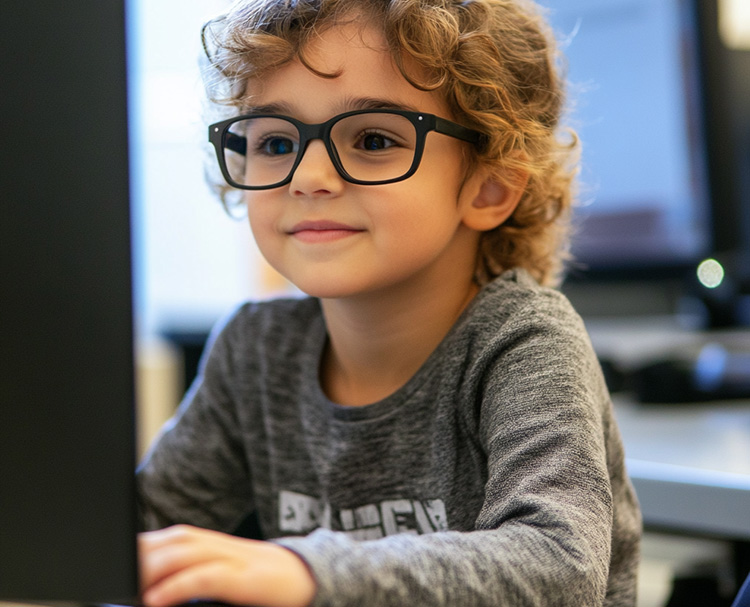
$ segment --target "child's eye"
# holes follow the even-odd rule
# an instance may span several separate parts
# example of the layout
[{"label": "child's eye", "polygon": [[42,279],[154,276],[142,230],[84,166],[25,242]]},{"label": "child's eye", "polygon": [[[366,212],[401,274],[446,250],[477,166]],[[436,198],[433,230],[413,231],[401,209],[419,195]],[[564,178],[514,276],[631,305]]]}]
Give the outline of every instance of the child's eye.
[{"label": "child's eye", "polygon": [[260,141],[256,148],[259,153],[270,156],[276,156],[292,154],[296,154],[297,150],[297,142],[287,137],[275,136],[269,136]]},{"label": "child's eye", "polygon": [[399,145],[395,140],[381,133],[375,132],[364,133],[359,137],[357,146],[366,151],[375,151],[387,149],[391,147]]}]

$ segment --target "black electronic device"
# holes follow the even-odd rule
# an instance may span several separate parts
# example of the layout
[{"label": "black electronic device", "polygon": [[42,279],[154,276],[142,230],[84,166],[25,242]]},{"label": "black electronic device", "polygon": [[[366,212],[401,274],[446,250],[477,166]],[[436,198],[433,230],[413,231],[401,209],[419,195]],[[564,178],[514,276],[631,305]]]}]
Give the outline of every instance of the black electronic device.
[{"label": "black electronic device", "polygon": [[745,344],[732,344],[710,341],[699,347],[685,348],[648,361],[630,371],[626,376],[625,384],[627,388],[632,389],[638,401],[646,403],[689,403],[739,399],[750,400],[750,348]]},{"label": "black electronic device", "polygon": [[0,600],[81,603],[134,601],[138,593],[134,481],[135,451],[134,390],[125,29],[124,0],[81,0],[59,3],[30,1],[4,4],[0,46],[0,109],[3,127],[0,168],[2,300],[4,322],[0,382]]},{"label": "black electronic device", "polygon": [[[620,0],[604,3],[591,0],[542,0],[562,45],[570,87],[572,125],[577,129],[583,143],[581,206],[575,210],[577,229],[572,250],[576,259],[564,287],[580,311],[592,315],[671,314],[700,309],[704,327],[750,325],[750,79],[750,50],[729,49],[720,37],[718,0]],[[718,283],[714,272],[707,282],[697,268],[708,258],[721,275]]]}]

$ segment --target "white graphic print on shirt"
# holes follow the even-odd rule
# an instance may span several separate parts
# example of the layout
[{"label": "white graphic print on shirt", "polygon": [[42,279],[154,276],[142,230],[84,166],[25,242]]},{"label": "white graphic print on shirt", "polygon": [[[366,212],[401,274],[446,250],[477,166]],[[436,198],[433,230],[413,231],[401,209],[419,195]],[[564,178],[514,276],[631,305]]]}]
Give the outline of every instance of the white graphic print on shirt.
[{"label": "white graphic print on shirt", "polygon": [[448,525],[444,501],[439,499],[425,500],[411,500],[407,499],[387,500],[377,504],[369,504],[351,509],[343,509],[334,513],[328,503],[321,499],[294,492],[282,490],[279,494],[279,527],[282,531],[297,534],[306,534],[320,527],[331,529],[334,518],[338,523],[337,527],[349,535],[359,540],[374,539],[401,533],[422,534],[448,530]]}]

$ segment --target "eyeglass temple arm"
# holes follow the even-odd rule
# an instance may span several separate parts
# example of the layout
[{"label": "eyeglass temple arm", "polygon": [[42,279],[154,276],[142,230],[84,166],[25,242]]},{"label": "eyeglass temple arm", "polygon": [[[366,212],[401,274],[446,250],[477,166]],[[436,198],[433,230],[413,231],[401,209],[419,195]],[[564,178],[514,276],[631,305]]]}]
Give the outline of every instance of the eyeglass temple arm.
[{"label": "eyeglass temple arm", "polygon": [[247,151],[247,139],[230,132],[226,132],[224,136],[224,147],[240,155],[245,156]]},{"label": "eyeglass temple arm", "polygon": [[435,119],[435,130],[439,133],[447,135],[472,143],[479,143],[482,137],[482,136],[479,132],[443,118],[436,116]]}]

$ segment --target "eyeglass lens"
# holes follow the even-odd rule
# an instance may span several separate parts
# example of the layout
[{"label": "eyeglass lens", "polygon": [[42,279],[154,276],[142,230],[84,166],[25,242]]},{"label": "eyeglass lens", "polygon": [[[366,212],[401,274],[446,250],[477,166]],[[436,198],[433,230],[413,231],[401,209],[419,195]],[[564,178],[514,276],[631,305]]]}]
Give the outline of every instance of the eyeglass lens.
[{"label": "eyeglass lens", "polygon": [[[366,182],[375,182],[399,178],[407,173],[413,164],[417,142],[417,134],[414,126],[408,118],[396,114],[382,113],[361,113],[342,118],[333,125],[330,134],[330,140],[333,151],[344,171],[352,178]],[[224,147],[226,165],[230,176],[237,184],[257,187],[268,186],[284,181],[293,169],[300,153],[300,133],[294,124],[282,118],[270,117],[253,117],[240,120],[231,125]]]}]

